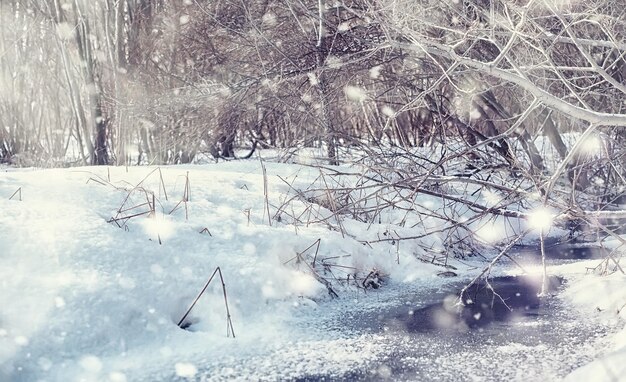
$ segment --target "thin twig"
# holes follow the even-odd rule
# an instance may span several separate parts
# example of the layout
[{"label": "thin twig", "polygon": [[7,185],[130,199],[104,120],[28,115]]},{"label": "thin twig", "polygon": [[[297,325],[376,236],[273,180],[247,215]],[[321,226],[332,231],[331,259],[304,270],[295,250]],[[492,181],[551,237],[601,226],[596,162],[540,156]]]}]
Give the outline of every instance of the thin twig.
[{"label": "thin twig", "polygon": [[220,278],[222,286],[227,318],[227,336],[230,336],[230,332],[235,339],[235,334],[233,326],[227,298],[226,288],[223,276],[220,267],[216,267],[215,269],[202,289],[193,301],[185,313],[179,321],[177,325],[182,328],[183,323],[190,313],[198,301],[204,293],[212,281],[215,275],[218,274]]},{"label": "thin twig", "polygon": [[[264,199],[265,209],[267,213],[268,223],[271,227],[272,225],[272,220],[269,205],[268,185],[267,172],[267,171],[264,163],[262,159],[259,157],[262,169],[263,181]],[[265,215],[265,210],[264,213]]]},{"label": "thin twig", "polygon": [[162,189],[163,187],[164,195],[167,202],[168,200],[168,198],[164,182],[162,172],[160,166],[159,169],[159,173]]},{"label": "thin twig", "polygon": [[19,196],[19,201],[22,201],[22,188],[20,187],[10,196],[9,200],[12,200],[15,195],[18,194]]}]

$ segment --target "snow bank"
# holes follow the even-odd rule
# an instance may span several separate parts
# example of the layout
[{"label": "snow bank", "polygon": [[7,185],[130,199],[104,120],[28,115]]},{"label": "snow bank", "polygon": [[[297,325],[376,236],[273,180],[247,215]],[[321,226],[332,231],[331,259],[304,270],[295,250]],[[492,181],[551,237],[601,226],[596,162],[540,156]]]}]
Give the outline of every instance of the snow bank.
[{"label": "snow bank", "polygon": [[[207,359],[240,356],[303,337],[288,324],[299,315],[315,315],[318,303],[329,298],[329,290],[320,278],[343,280],[355,275],[361,279],[375,268],[399,281],[431,277],[439,268],[418,261],[411,249],[382,243],[366,246],[356,236],[365,237],[368,225],[348,219],[341,222],[351,229],[338,231],[339,222],[323,219],[333,215],[324,207],[300,201],[294,190],[308,188],[319,175],[319,170],[300,166],[267,164],[266,179],[259,161],[215,165],[161,168],[92,168],[7,171],[0,175],[0,365],[0,380],[134,380],[161,370],[184,377],[192,376],[199,363],[208,364]],[[215,268],[220,267],[224,275],[236,338],[226,338],[226,318],[221,283],[214,281],[189,315],[190,331],[180,330],[176,324]],[[297,223],[294,218],[307,213],[318,217]],[[22,201],[7,198],[21,186]],[[358,358],[350,343],[346,348],[348,358]],[[342,295],[342,283],[337,282],[334,292]],[[320,239],[319,245],[302,252]],[[310,267],[316,258],[315,273]]]},{"label": "snow bank", "polygon": [[[608,276],[585,275],[574,280],[565,292],[564,296],[582,311],[600,321],[604,321],[623,326],[626,319],[626,276],[620,273],[616,273]],[[606,340],[611,342],[609,350],[606,355],[579,369],[567,376],[566,381],[579,381],[583,380],[602,381],[626,381],[626,332],[626,326],[623,329]]]}]

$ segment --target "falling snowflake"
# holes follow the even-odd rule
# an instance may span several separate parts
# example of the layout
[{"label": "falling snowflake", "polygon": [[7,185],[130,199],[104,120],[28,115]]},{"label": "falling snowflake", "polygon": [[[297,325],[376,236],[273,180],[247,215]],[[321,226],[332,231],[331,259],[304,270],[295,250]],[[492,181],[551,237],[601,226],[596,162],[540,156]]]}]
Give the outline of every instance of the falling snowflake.
[{"label": "falling snowflake", "polygon": [[197,372],[197,370],[196,366],[190,363],[180,362],[175,364],[175,367],[176,375],[186,378],[191,378],[195,376]]},{"label": "falling snowflake", "polygon": [[378,79],[380,76],[380,74],[382,67],[379,65],[371,68],[370,67],[369,74],[370,78],[374,79]]},{"label": "falling snowflake", "polygon": [[349,85],[344,87],[344,92],[347,98],[352,101],[358,102],[362,102],[366,100],[367,96],[366,92],[363,88]]}]

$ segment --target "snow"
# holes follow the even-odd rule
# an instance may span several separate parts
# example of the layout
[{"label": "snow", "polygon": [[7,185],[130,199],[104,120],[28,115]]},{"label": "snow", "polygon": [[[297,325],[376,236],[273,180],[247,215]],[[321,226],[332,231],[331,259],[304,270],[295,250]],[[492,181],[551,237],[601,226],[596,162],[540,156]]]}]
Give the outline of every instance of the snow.
[{"label": "snow", "polygon": [[343,90],[344,90],[345,95],[348,100],[356,102],[363,102],[368,98],[366,90],[361,87],[352,85],[346,85]]},{"label": "snow", "polygon": [[[616,322],[623,327],[623,323],[626,318],[626,276],[620,273],[615,273],[608,276],[589,275],[581,278],[566,291],[566,297],[582,310],[604,322]],[[610,338],[611,348],[604,356],[573,372],[567,377],[566,381],[590,380],[597,381],[626,381],[626,326],[620,331],[615,334]],[[593,267],[597,264],[589,264]]]},{"label": "snow", "polygon": [[[7,171],[1,177],[0,255],[1,303],[0,324],[0,379],[34,380],[45,377],[54,380],[72,380],[82,376],[102,378],[111,373],[121,373],[133,380],[140,373],[135,367],[154,369],[168,366],[185,375],[192,374],[184,355],[223,353],[223,347],[239,350],[254,342],[268,344],[290,335],[283,326],[296,311],[315,312],[318,303],[329,299],[326,287],[316,280],[305,265],[294,260],[298,254],[321,237],[318,260],[333,257],[332,263],[361,273],[377,268],[396,275],[396,251],[382,253],[328,228],[326,223],[294,225],[275,220],[269,225],[265,201],[262,170],[258,161],[217,165],[162,168],[165,191],[158,173],[151,168],[93,168]],[[292,187],[305,187],[320,174],[317,170],[299,166],[268,164],[268,198],[271,214],[283,203],[290,189],[277,175],[290,180]],[[224,274],[236,339],[226,338],[226,323],[221,286],[214,282],[190,314],[193,333],[179,329],[176,323],[212,272],[218,265]],[[122,229],[107,220],[118,215],[118,209],[140,206],[150,199],[154,192],[157,214],[130,218]],[[406,253],[397,277],[418,276],[434,272]],[[184,205],[170,215],[170,211],[183,199],[187,172],[190,183],[187,221]],[[7,199],[18,187],[22,188],[22,202]],[[150,210],[147,205],[120,214],[124,216]],[[329,213],[320,208],[315,212],[320,218]],[[303,254],[310,261],[313,251]],[[290,208],[303,204],[296,200]]]},{"label": "snow", "polygon": [[311,86],[316,86],[319,84],[319,80],[316,74],[311,72],[309,73],[307,73],[308,79]]},{"label": "snow", "polygon": [[374,79],[378,79],[380,76],[380,74],[382,67],[379,65],[375,66],[373,66],[373,67],[369,69],[369,72],[370,78]]},{"label": "snow", "polygon": [[181,15],[179,18],[179,24],[182,25],[188,24],[190,20],[190,16],[188,15]]},{"label": "snow", "polygon": [[189,363],[185,363],[179,362],[181,363],[176,363],[175,367],[176,371],[176,375],[183,377],[191,378],[192,377],[197,373],[197,369],[193,364]]},{"label": "snow", "polygon": [[[339,199],[319,188],[325,182],[348,186],[355,181],[349,177],[321,178],[319,169],[308,165],[269,163],[252,160],[199,166],[153,167],[109,167],[42,170],[5,168],[0,178],[0,380],[101,381],[170,380],[174,378],[216,380],[262,375],[274,380],[309,375],[337,376],[374,365],[380,378],[391,373],[380,361],[385,349],[378,334],[358,334],[308,325],[313,321],[329,321],[346,310],[376,308],[394,303],[393,290],[436,288],[449,282],[435,275],[443,268],[419,261],[427,252],[413,242],[386,240],[441,227],[437,219],[420,219],[399,208],[378,213],[380,223],[372,225],[346,215],[340,217],[332,213]],[[616,320],[615,312],[626,299],[623,276],[574,278],[567,296],[580,310],[601,308],[608,320]],[[178,329],[177,323],[217,266],[223,273],[235,337],[228,336],[222,283],[215,279],[188,316],[189,330]],[[496,242],[520,229],[499,219],[471,222],[485,241]],[[362,278],[374,269],[384,276],[387,288],[367,292],[341,280],[355,273]],[[624,355],[624,332],[616,338],[615,353],[602,360],[617,368]],[[455,262],[460,277],[471,278],[480,264]],[[436,235],[423,240],[421,246],[443,251],[445,237]],[[422,195],[414,208],[430,205],[434,210],[444,208],[440,199]],[[340,299],[332,300],[320,275],[330,279]],[[23,201],[7,199],[21,186]],[[575,373],[595,373],[594,363]],[[580,273],[580,268],[558,268],[561,272]],[[497,203],[494,192],[480,196]],[[501,352],[517,352],[521,349],[512,345]],[[314,162],[314,158],[300,152],[303,161]],[[113,222],[109,220],[136,214],[142,215]],[[345,166],[345,173],[358,171]],[[604,320],[594,314],[589,320]]]},{"label": "snow", "polygon": [[602,138],[597,135],[592,135],[583,141],[580,147],[581,153],[589,155],[596,155],[601,153],[603,149],[603,145]]}]

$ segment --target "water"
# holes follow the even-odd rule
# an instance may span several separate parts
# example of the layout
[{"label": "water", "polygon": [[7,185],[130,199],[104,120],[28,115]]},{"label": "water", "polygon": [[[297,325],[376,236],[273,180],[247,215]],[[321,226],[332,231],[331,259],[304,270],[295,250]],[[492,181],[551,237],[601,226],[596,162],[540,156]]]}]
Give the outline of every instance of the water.
[{"label": "water", "polygon": [[[546,245],[545,250],[547,260],[553,263],[561,263],[564,261],[569,261],[595,259],[600,259],[606,257],[609,253],[606,249],[596,246],[576,246],[571,244],[551,243]],[[509,253],[514,257],[519,258],[532,259],[540,261],[541,254],[536,245],[521,245],[519,246],[515,246]]]},{"label": "water", "polygon": [[[543,314],[546,307],[538,295],[541,289],[542,277],[515,276],[495,277],[487,281],[481,280],[468,288],[462,295],[462,304],[459,298],[461,287],[458,292],[444,297],[441,302],[421,307],[418,301],[412,303],[407,315],[405,306],[389,321],[402,325],[402,329],[410,333],[419,332],[425,333],[432,332],[463,334],[471,330],[484,328],[496,323],[507,323],[511,325],[536,319]],[[554,293],[563,284],[563,279],[554,276],[547,279],[548,293]]]},{"label": "water", "polygon": [[[542,276],[505,276],[482,280],[467,289],[460,304],[459,296],[464,284],[460,283],[450,284],[448,290],[430,294],[425,300],[423,295],[409,294],[400,299],[404,303],[379,310],[349,314],[344,317],[344,324],[352,330],[381,335],[386,351],[379,355],[377,362],[371,362],[365,367],[335,376],[310,374],[296,379],[304,381],[331,380],[349,380],[376,381],[382,379],[416,381],[454,381],[465,380],[490,381],[513,380],[556,380],[594,359],[605,346],[602,338],[613,329],[593,323],[566,305],[557,295],[566,285],[566,280],[551,276],[547,281],[547,296],[538,297],[542,284]],[[602,256],[602,251],[586,248],[562,248],[549,252],[550,261],[593,258]],[[536,249],[525,248],[513,255],[517,257],[538,256]]]}]

